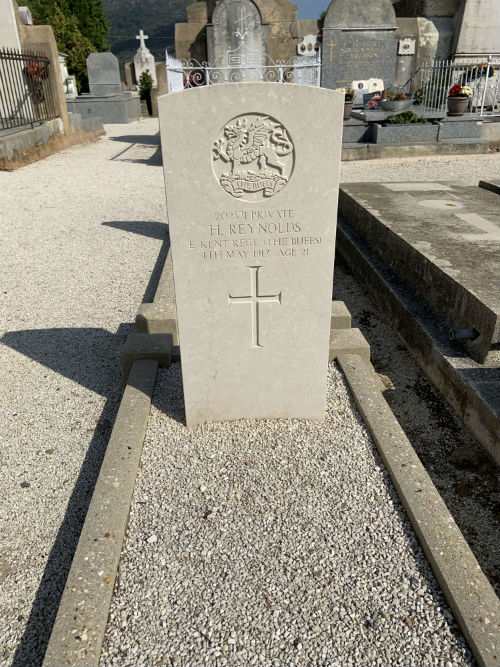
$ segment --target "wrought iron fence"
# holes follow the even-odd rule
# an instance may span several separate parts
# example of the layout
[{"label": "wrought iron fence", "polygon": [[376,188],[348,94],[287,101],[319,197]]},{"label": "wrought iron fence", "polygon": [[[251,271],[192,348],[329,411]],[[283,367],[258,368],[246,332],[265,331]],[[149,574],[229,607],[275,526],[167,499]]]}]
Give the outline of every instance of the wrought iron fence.
[{"label": "wrought iron fence", "polygon": [[448,94],[453,85],[460,84],[471,88],[472,94],[468,102],[467,111],[477,113],[481,116],[500,116],[500,98],[499,71],[500,59],[489,56],[486,62],[477,62],[437,61],[422,66],[412,77],[409,82],[414,99],[423,106],[443,111],[446,111]]},{"label": "wrought iron fence", "polygon": [[0,50],[0,129],[6,129],[29,125],[33,127],[35,123],[57,117],[56,109],[49,80],[50,60],[41,54],[30,52],[22,53],[13,49]]},{"label": "wrought iron fence", "polygon": [[283,83],[294,83],[302,85],[319,86],[321,73],[321,55],[319,51],[313,56],[308,57],[300,56],[291,61],[274,61],[266,54],[247,52],[241,48],[235,51],[230,51],[222,58],[213,63],[201,62],[194,59],[184,61],[174,58],[167,54],[167,76],[170,92],[194,87],[224,83],[259,81]]}]

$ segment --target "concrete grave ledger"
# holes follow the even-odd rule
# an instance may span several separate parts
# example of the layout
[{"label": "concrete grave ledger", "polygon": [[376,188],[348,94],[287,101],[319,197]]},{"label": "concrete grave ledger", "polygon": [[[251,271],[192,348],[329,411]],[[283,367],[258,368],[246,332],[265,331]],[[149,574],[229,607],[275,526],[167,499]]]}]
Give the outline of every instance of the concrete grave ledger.
[{"label": "concrete grave ledger", "polygon": [[182,364],[187,426],[212,421],[251,418],[324,418],[342,126],[344,95],[320,88],[270,83],[239,83],[197,88],[160,97],[159,113]]}]

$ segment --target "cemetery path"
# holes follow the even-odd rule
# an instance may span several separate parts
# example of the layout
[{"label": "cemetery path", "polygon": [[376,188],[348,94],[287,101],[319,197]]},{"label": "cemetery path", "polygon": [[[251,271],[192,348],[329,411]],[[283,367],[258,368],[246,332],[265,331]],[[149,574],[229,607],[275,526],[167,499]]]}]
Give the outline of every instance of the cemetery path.
[{"label": "cemetery path", "polygon": [[156,158],[159,141],[156,125],[137,122],[127,126],[108,126],[106,137],[95,143],[69,149],[11,173],[0,172],[0,190],[2,194],[1,277],[0,414],[3,464],[0,468],[0,486],[2,490],[0,548],[0,615],[4,620],[0,644],[0,665],[41,665],[51,628],[122,392],[119,357],[126,335],[131,331],[139,302],[154,295],[155,264],[166,249],[166,215],[162,171]]},{"label": "cemetery path", "polygon": [[[121,126],[107,126],[107,135],[98,142],[66,150],[11,173],[0,172],[1,209],[0,372],[0,434],[3,460],[0,469],[0,485],[4,501],[0,509],[0,613],[4,621],[0,642],[0,665],[40,666],[69,567],[122,392],[119,368],[119,352],[141,301],[151,299],[166,250],[166,215],[157,121],[152,119]],[[342,180],[435,180],[444,177],[471,183],[498,176],[498,155],[445,158],[417,158],[342,164]]]}]

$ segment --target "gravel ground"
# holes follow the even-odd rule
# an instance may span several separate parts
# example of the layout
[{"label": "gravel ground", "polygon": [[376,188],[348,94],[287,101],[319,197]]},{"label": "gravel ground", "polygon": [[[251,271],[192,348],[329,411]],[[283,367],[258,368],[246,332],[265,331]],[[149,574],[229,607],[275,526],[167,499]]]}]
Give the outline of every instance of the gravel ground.
[{"label": "gravel ground", "polygon": [[119,353],[149,281],[164,238],[166,211],[161,169],[142,162],[129,162],[122,159],[143,159],[157,148],[132,149],[115,161],[113,157],[131,145],[124,135],[154,133],[154,124],[137,122],[127,126],[109,126],[106,139],[67,150],[11,173],[0,172],[1,211],[0,348],[0,446],[1,450],[0,483],[2,498],[0,515],[0,665],[36,666],[40,664],[92,490],[121,396]]},{"label": "gravel ground", "polygon": [[454,666],[474,664],[437,585],[372,442],[348,394],[341,372],[331,366],[326,423],[293,420],[262,420],[212,424],[189,429],[185,428],[180,368],[177,364],[161,373],[145,443],[131,513],[100,664],[125,666],[142,665],[331,665]]},{"label": "gravel ground", "polygon": [[[0,510],[0,665],[37,666],[41,661],[105,447],[121,395],[119,352],[141,300],[151,300],[165,233],[165,207],[162,172],[157,150],[157,122],[153,119],[122,126],[107,126],[108,135],[96,143],[74,147],[11,173],[0,172],[1,211],[0,368],[0,443],[1,449],[0,484],[3,500]],[[342,164],[342,181],[382,180],[459,180],[476,184],[480,178],[498,178],[498,154],[487,156],[395,159]]]}]

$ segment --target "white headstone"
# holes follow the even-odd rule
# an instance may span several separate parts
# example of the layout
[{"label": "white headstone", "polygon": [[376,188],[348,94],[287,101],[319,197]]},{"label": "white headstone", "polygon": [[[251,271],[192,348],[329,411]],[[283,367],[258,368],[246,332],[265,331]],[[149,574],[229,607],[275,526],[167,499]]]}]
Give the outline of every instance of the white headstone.
[{"label": "white headstone", "polygon": [[134,57],[135,74],[137,83],[139,84],[140,77],[143,72],[148,71],[152,78],[153,82],[153,88],[157,87],[157,81],[155,65],[155,59],[145,44],[145,40],[149,39],[149,35],[144,35],[142,28],[136,38],[136,39],[140,40],[140,45]]},{"label": "white headstone", "polygon": [[[271,83],[243,83],[195,88],[159,98],[159,115],[178,318],[187,426],[210,421],[252,418],[295,418],[324,419],[325,410],[334,253],[344,95],[329,90]],[[207,110],[201,123],[198,109]]]}]

